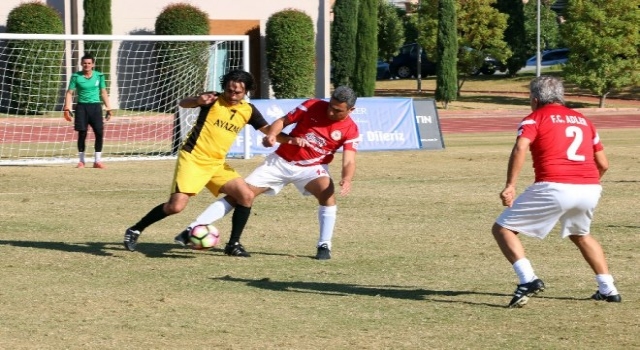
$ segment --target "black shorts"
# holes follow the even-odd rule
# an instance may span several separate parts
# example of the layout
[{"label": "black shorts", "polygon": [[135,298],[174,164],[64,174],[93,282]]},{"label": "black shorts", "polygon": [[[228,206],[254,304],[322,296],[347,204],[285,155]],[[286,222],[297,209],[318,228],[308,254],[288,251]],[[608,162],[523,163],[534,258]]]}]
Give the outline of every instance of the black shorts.
[{"label": "black shorts", "polygon": [[78,103],[75,110],[74,131],[86,131],[89,124],[95,132],[102,132],[104,124],[102,114],[102,105],[99,103],[92,103],[88,104]]}]

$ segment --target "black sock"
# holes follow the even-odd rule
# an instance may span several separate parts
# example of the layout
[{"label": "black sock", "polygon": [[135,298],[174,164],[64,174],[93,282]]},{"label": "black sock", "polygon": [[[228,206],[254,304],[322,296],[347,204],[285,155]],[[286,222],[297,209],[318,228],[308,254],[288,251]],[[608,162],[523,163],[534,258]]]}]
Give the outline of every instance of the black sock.
[{"label": "black sock", "polygon": [[137,223],[130,228],[133,230],[137,230],[141,232],[149,226],[156,222],[161,220],[168,216],[163,209],[164,203],[157,206],[150,211]]},{"label": "black sock", "polygon": [[234,212],[232,216],[232,224],[231,235],[229,240],[229,244],[234,244],[239,242],[243,231],[246,224],[249,218],[251,210],[251,207],[247,207],[240,205],[236,205]]}]

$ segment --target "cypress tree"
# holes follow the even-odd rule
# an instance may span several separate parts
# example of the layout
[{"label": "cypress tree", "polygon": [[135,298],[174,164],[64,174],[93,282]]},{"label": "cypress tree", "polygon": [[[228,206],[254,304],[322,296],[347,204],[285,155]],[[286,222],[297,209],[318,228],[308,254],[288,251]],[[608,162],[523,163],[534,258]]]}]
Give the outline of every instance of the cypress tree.
[{"label": "cypress tree", "polygon": [[525,66],[528,55],[528,46],[526,38],[524,6],[522,0],[497,0],[496,7],[500,12],[508,15],[507,23],[507,27],[504,32],[504,38],[513,53],[511,57],[507,59],[506,66],[510,76],[514,76],[516,72]]},{"label": "cypress tree", "polygon": [[377,42],[378,0],[359,0],[358,23],[358,28],[356,38],[356,64],[353,79],[353,88],[359,97],[368,97],[373,96],[375,89],[375,84],[377,61],[378,48]]},{"label": "cypress tree", "polygon": [[436,85],[435,96],[436,100],[444,103],[446,109],[449,102],[456,100],[458,92],[457,79],[457,54],[458,50],[457,25],[455,5],[453,0],[439,0],[438,5],[437,51],[439,59],[436,65]]},{"label": "cypress tree", "polygon": [[[84,0],[83,5],[85,14],[83,21],[83,33],[91,35],[95,34],[108,35],[112,34],[111,5],[111,0]],[[105,75],[105,79],[108,86],[110,82],[110,69],[112,41],[86,41],[84,47],[85,53],[92,53],[96,60],[95,69],[101,72]]]},{"label": "cypress tree", "polygon": [[356,38],[358,26],[358,14],[359,0],[336,0],[333,9],[334,17],[331,29],[331,50],[330,48],[332,71],[332,82],[334,86],[346,85],[351,87],[352,83],[351,79],[354,74],[356,58]]}]

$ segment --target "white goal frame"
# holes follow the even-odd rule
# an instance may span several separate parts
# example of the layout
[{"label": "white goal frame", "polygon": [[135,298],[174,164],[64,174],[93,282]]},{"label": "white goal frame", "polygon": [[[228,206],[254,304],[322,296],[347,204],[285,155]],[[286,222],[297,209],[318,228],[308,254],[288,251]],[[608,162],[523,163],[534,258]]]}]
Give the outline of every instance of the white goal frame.
[{"label": "white goal frame", "polygon": [[[193,81],[202,81],[191,76],[179,75],[186,83],[178,82],[176,87],[190,84],[200,91],[217,90],[220,76],[230,69],[242,69],[248,71],[250,62],[249,37],[245,35],[170,36],[166,35],[73,35],[0,33],[0,165],[48,163],[77,163],[77,133],[73,129],[73,123],[66,122],[63,118],[62,107],[66,90],[72,74],[80,69],[79,59],[85,52],[84,47],[87,42],[112,41],[107,85],[111,107],[114,111],[114,117],[105,124],[103,156],[104,161],[115,161],[175,158],[175,152],[180,141],[175,139],[186,134],[184,118],[180,121],[177,100],[163,107],[163,112],[150,112],[148,105],[155,88],[161,87],[164,82],[179,79],[173,78],[163,79],[172,68],[161,67],[159,56],[154,56],[158,51],[157,43],[170,43],[175,46],[186,47],[188,52],[200,42],[208,42],[209,48],[199,62],[207,60],[206,75],[203,85],[195,87]],[[51,97],[55,102],[44,110],[32,112],[11,108],[16,99],[12,91],[18,65],[12,63],[19,51],[10,47],[17,41],[28,43],[49,42],[54,41],[64,46],[58,64],[60,72],[54,80],[56,95]],[[31,49],[24,54],[36,65],[48,64],[39,55],[40,51]],[[87,159],[91,160],[93,156],[93,132],[89,129],[86,144]],[[126,94],[145,95],[140,102]],[[128,48],[144,48],[149,51],[124,51]],[[39,81],[38,76],[34,74],[28,85]],[[244,158],[249,158],[248,150],[244,150]],[[174,94],[182,91],[169,88]],[[180,54],[181,50],[175,50],[172,55]],[[125,57],[130,53],[136,58]],[[129,89],[127,84],[136,85]],[[190,110],[188,116],[197,110]],[[97,56],[96,67],[100,63]]]}]

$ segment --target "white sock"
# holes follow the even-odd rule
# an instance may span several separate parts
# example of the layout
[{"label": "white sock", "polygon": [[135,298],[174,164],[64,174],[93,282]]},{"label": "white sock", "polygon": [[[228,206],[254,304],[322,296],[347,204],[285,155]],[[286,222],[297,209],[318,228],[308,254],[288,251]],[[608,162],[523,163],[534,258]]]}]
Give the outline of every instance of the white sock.
[{"label": "white sock", "polygon": [[80,152],[78,153],[79,157],[79,162],[85,163],[85,152]]},{"label": "white sock", "polygon": [[615,295],[619,294],[614,284],[614,280],[611,274],[599,274],[595,277],[598,284],[598,289],[601,294],[606,296],[611,295]]},{"label": "white sock", "polygon": [[327,244],[329,249],[331,249],[331,241],[336,221],[337,206],[319,206],[318,211],[318,218],[320,230],[318,245]]},{"label": "white sock", "polygon": [[94,158],[95,156],[95,161],[96,163],[101,162],[101,153],[103,152],[95,152]]},{"label": "white sock", "polygon": [[527,258],[522,258],[517,261],[513,264],[513,268],[517,275],[519,280],[519,284],[529,283],[538,278],[537,277],[534,272],[532,266],[530,262]]},{"label": "white sock", "polygon": [[210,205],[197,217],[195,221],[190,224],[189,227],[192,228],[198,225],[205,225],[210,224],[222,218],[230,212],[234,208],[225,198],[221,198]]}]

